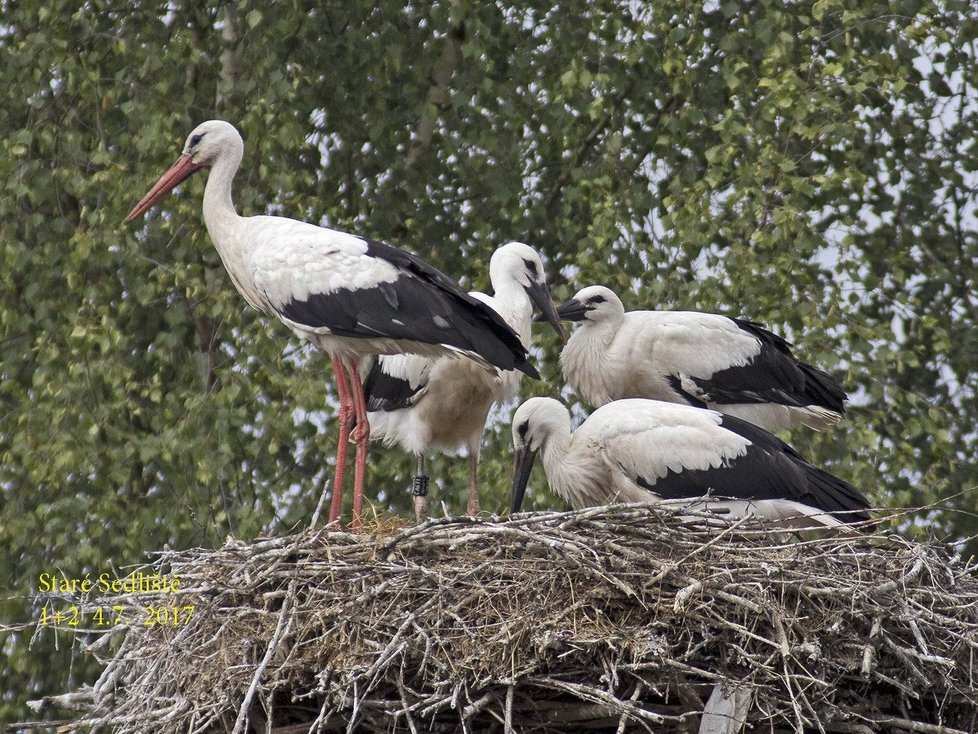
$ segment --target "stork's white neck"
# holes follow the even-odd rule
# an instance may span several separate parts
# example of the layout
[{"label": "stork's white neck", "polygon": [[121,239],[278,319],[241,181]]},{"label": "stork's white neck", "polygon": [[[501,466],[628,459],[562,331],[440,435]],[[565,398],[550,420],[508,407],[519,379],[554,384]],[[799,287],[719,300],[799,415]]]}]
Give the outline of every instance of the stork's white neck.
[{"label": "stork's white neck", "polygon": [[619,385],[609,385],[609,380],[613,381],[617,379],[609,370],[607,364],[610,358],[609,348],[622,321],[610,318],[599,322],[585,321],[575,329],[561,353],[559,359],[565,379],[575,392],[596,407],[611,401],[612,388]]},{"label": "stork's white neck", "polygon": [[236,213],[232,198],[232,183],[243,157],[243,147],[239,138],[236,143],[224,148],[211,167],[205,189],[203,201],[203,217],[210,237],[235,287],[253,307],[268,314],[268,306],[255,286],[253,276],[247,265],[249,255],[256,242],[255,237],[249,237],[244,225],[247,220]]},{"label": "stork's white neck", "polygon": [[493,307],[499,314],[517,333],[524,347],[528,349],[530,345],[533,305],[524,287],[511,279],[507,278],[492,282],[494,292],[493,299]]},{"label": "stork's white neck", "polygon": [[243,151],[239,146],[231,146],[224,149],[214,162],[209,173],[203,197],[203,217],[209,234],[222,257],[227,263],[226,253],[233,240],[232,234],[242,218],[236,212],[232,197],[232,183],[242,159]]},{"label": "stork's white neck", "polygon": [[623,313],[604,313],[599,320],[585,319],[579,324],[572,337],[576,337],[580,340],[587,340],[604,345],[609,344],[621,327],[625,317]]},{"label": "stork's white neck", "polygon": [[551,489],[574,508],[579,509],[601,503],[599,498],[609,493],[607,488],[601,491],[599,485],[605,472],[599,459],[587,445],[572,447],[572,436],[568,425],[551,433],[541,450],[543,463]]}]

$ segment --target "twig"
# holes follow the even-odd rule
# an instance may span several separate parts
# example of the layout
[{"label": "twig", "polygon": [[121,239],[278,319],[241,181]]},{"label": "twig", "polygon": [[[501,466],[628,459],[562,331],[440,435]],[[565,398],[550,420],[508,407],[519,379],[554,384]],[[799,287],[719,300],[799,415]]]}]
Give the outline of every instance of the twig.
[{"label": "twig", "polygon": [[256,669],[249,687],[240,706],[232,734],[237,734],[243,731],[248,718],[248,712],[262,676],[265,670],[278,650],[278,646],[280,641],[290,628],[295,618],[289,613],[295,594],[295,584],[293,580],[282,606],[275,631],[268,643],[265,654],[261,662]]}]

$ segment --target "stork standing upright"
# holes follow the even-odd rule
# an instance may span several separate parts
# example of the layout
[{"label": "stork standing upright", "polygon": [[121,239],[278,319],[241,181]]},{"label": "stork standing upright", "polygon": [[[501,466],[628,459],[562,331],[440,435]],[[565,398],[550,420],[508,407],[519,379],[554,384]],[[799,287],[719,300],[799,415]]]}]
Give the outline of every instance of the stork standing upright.
[{"label": "stork standing upright", "polygon": [[515,461],[511,512],[520,509],[536,454],[541,453],[549,486],[575,508],[622,502],[666,502],[680,505],[705,496],[704,507],[738,516],[755,515],[790,527],[812,519],[829,527],[869,520],[867,500],[848,483],[806,462],[794,449],[763,429],[735,417],[710,410],[652,400],[628,399],[613,401],[595,410],[572,434],[567,407],[551,398],[530,398],[514,412],[512,427]]},{"label": "stork standing upright", "polygon": [[275,316],[301,337],[330,353],[339,397],[339,436],[329,521],[339,518],[348,439],[354,423],[355,457],[353,527],[360,525],[369,426],[358,361],[366,355],[414,353],[432,358],[450,355],[472,358],[485,370],[516,370],[538,377],[517,334],[493,310],[469,295],[454,281],[415,256],[379,242],[284,217],[266,216],[239,217],[232,200],[232,183],[243,156],[243,139],[231,123],[212,119],[197,126],[188,137],[178,160],[127,215],[126,224],[145,213],[182,181],[201,168],[210,167],[203,199],[203,218],[209,234],[235,286],[250,305],[267,315]]},{"label": "stork standing upright", "polygon": [[[520,374],[512,370],[492,375],[471,362],[447,358],[434,359],[413,355],[378,356],[370,365],[364,385],[372,438],[381,439],[388,445],[397,445],[417,455],[417,473],[414,479],[417,515],[420,522],[426,513],[427,476],[424,471],[424,455],[429,448],[449,452],[465,446],[469,457],[469,495],[466,512],[473,516],[480,512],[477,471],[482,434],[492,403],[509,401],[517,395]],[[542,260],[534,249],[523,243],[511,242],[498,248],[490,258],[489,273],[494,294],[490,296],[477,292],[469,293],[490,306],[517,332],[523,345],[529,349],[534,304],[564,341],[565,334],[548,289]]]},{"label": "stork standing upright", "polygon": [[846,393],[831,375],[793,357],[788,341],[750,321],[708,313],[677,311],[625,311],[621,300],[607,287],[590,285],[557,308],[562,319],[580,322],[559,357],[565,380],[579,396],[596,407],[620,398],[647,398],[714,409],[741,418],[772,432],[803,425],[823,432],[838,422],[845,410]]}]

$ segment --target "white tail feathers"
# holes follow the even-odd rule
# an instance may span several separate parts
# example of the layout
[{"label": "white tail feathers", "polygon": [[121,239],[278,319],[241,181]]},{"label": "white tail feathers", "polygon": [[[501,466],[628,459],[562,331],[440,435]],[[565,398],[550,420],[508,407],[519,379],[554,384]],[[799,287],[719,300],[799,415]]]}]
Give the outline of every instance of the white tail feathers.
[{"label": "white tail feathers", "polygon": [[707,497],[698,498],[685,498],[660,501],[659,506],[666,507],[689,519],[698,518],[703,519],[715,514],[718,519],[730,520],[745,517],[755,517],[784,529],[791,530],[812,529],[818,527],[829,527],[849,533],[859,533],[845,521],[845,512],[835,514],[794,501],[785,499],[767,500],[742,500]]}]

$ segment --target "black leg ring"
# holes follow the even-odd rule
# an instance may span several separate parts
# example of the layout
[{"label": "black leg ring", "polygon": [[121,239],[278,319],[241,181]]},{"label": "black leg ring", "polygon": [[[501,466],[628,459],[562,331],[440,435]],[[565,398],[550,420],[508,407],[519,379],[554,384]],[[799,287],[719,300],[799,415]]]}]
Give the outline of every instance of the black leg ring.
[{"label": "black leg ring", "polygon": [[412,493],[415,496],[422,497],[427,496],[430,476],[417,474],[413,476]]}]

